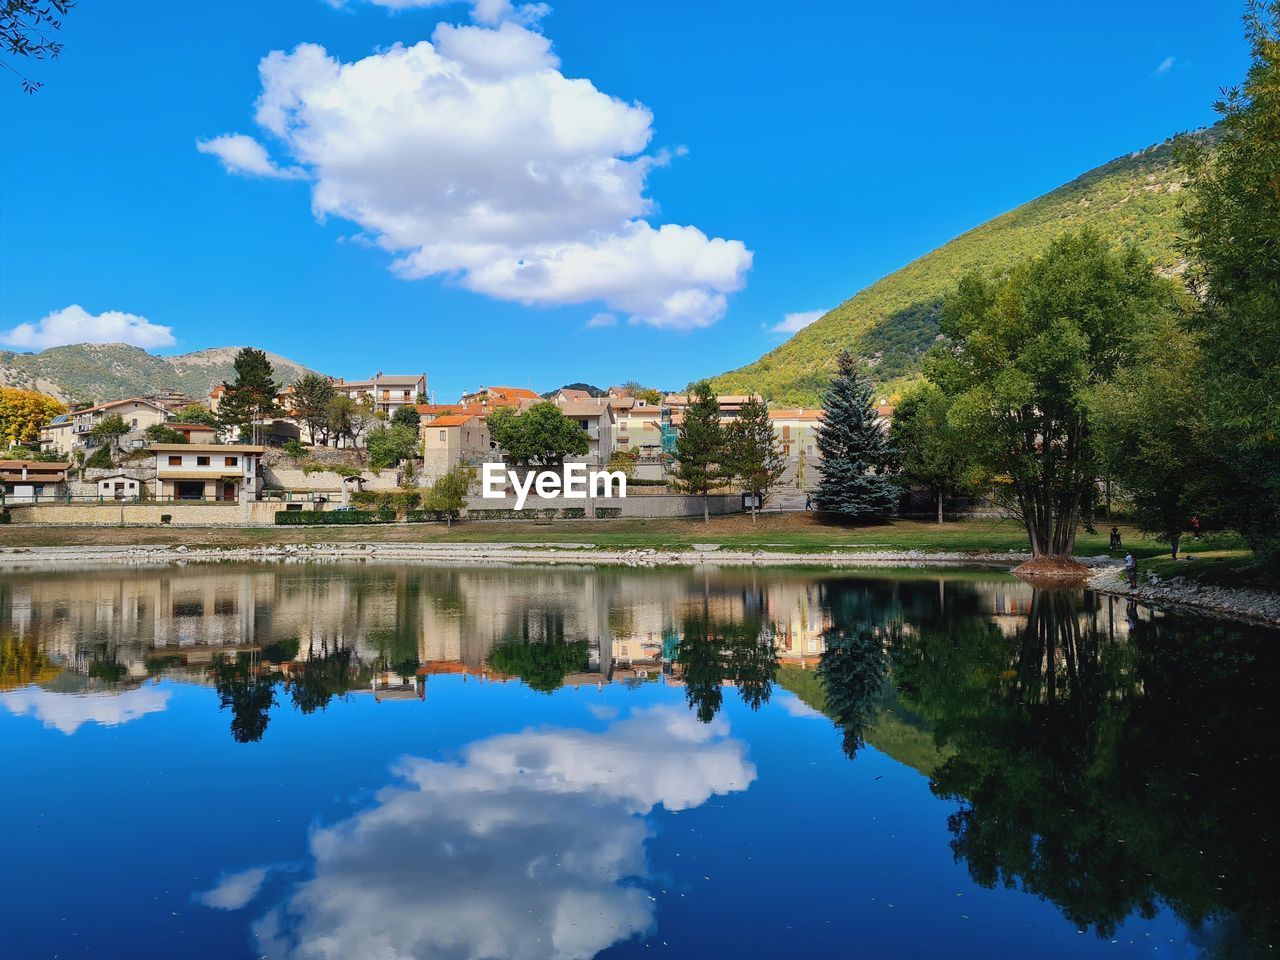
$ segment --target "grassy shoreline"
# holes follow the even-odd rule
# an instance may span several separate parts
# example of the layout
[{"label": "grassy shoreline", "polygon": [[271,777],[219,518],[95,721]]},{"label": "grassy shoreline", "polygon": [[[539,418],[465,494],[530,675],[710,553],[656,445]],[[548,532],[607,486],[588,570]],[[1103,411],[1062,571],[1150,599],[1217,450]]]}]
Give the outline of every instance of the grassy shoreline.
[{"label": "grassy shoreline", "polygon": [[[584,521],[478,521],[455,523],[451,529],[441,524],[403,524],[349,527],[166,527],[0,526],[0,547],[179,545],[194,547],[253,547],[335,543],[475,544],[516,542],[535,545],[588,544],[603,549],[692,550],[703,544],[728,550],[777,552],[854,551],[960,552],[976,554],[1024,552],[1029,548],[1022,526],[1010,520],[963,520],[941,524],[906,519],[865,526],[843,526],[820,521],[810,513],[763,514],[754,526],[747,516],[716,517],[706,524],[699,518]],[[1167,552],[1166,546],[1126,525],[1120,526],[1125,543],[1141,561]],[[1124,555],[1107,548],[1107,532],[1101,527],[1096,534],[1081,533],[1077,543],[1078,556]]]}]

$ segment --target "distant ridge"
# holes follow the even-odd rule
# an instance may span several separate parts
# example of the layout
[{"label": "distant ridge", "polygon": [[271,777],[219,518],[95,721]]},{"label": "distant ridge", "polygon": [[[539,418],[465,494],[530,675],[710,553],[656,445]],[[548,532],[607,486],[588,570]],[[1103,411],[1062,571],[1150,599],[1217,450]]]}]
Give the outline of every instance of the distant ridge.
[{"label": "distant ridge", "polygon": [[[217,347],[171,357],[156,356],[138,347],[120,343],[105,344],[78,344],[50,348],[38,353],[0,352],[0,385],[36,390],[52,395],[64,401],[77,400],[101,401],[123,397],[170,392],[185,393],[197,399],[205,398],[214,385],[234,378],[233,361],[239,347]],[[279,382],[289,383],[312,370],[285,357],[268,353]]]},{"label": "distant ridge", "polygon": [[[884,384],[917,374],[922,356],[937,336],[939,300],[963,275],[975,269],[1000,270],[1044,248],[1058,234],[1088,225],[1112,239],[1134,241],[1160,266],[1171,272],[1183,269],[1176,246],[1178,223],[1177,197],[1184,181],[1170,140],[1100,166],[1046,194],[965,233],[862,290],[755,362],[712,379],[718,393],[760,392],[773,402],[815,404],[831,375],[835,355],[845,347],[866,358],[876,383]],[[1212,139],[1213,129],[1197,135]]]}]

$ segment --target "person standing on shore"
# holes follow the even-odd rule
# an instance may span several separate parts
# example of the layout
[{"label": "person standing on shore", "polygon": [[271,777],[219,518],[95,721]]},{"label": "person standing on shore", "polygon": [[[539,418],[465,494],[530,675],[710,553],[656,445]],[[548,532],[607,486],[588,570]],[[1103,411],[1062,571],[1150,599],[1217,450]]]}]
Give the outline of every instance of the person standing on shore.
[{"label": "person standing on shore", "polygon": [[1131,551],[1125,556],[1124,567],[1130,588],[1133,589],[1137,587],[1137,563]]},{"label": "person standing on shore", "polygon": [[1110,549],[1119,549],[1122,545],[1122,538],[1117,526],[1112,526],[1110,533]]}]

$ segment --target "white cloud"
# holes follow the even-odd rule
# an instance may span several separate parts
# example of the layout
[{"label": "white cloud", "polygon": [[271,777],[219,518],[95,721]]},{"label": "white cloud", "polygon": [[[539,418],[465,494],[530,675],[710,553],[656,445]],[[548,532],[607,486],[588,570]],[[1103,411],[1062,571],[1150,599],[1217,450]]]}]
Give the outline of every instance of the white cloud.
[{"label": "white cloud", "polygon": [[225,910],[237,910],[243,908],[257,895],[268,875],[269,871],[267,867],[256,867],[222,877],[214,888],[196,896],[194,900],[211,908]]},{"label": "white cloud", "polygon": [[305,172],[297,167],[281,168],[271,160],[265,148],[254,138],[241,134],[226,134],[214,138],[196,140],[197,151],[218,157],[227,172],[273,179],[298,179],[306,176]]},{"label": "white cloud", "polygon": [[25,350],[41,350],[57,346],[80,343],[124,343],[150,349],[176,344],[171,327],[154,324],[144,317],[117,311],[109,311],[95,315],[89,313],[79,305],[73,304],[65,308],[53,311],[35,323],[22,323],[0,334],[0,345]]},{"label": "white cloud", "polygon": [[740,742],[729,738],[724,721],[703,726],[682,709],[660,708],[634,713],[599,733],[554,729],[499,736],[471,745],[456,764],[409,758],[399,765],[402,781],[379,792],[374,807],[311,835],[311,875],[253,926],[261,953],[287,960],[340,957],[432,958],[446,956],[504,957],[513,960],[582,960],[652,928],[655,906],[644,888],[646,823],[643,815],[659,804],[675,811],[697,806],[712,796],[746,789],[756,776]]},{"label": "white cloud", "polygon": [[655,205],[645,194],[648,174],[673,156],[665,150],[650,152],[653,117],[646,107],[607,96],[589,80],[565,77],[548,38],[503,14],[512,4],[482,2],[475,7],[475,19],[492,26],[438,24],[430,41],[391,48],[352,63],[344,63],[313,43],[271,53],[260,64],[262,87],[255,120],[312,181],[312,208],[318,219],[335,216],[354,222],[394,257],[392,268],[404,278],[447,277],[485,296],[532,305],[594,303],[655,327],[707,327],[725,312],[728,295],[742,288],[753,257],[741,241],[709,237],[695,226],[649,223]]},{"label": "white cloud", "polygon": [[783,320],[776,324],[770,329],[774,332],[785,333],[794,333],[808,326],[830,311],[825,309],[809,311],[788,313],[784,316]]},{"label": "white cloud", "polygon": [[68,735],[74,734],[82,725],[89,723],[104,726],[118,726],[140,718],[145,715],[165,711],[170,695],[168,691],[149,686],[136,688],[118,693],[74,694],[58,693],[33,686],[0,694],[0,704],[17,716],[31,715],[40,720],[44,726]]},{"label": "white cloud", "polygon": [[585,324],[589,328],[601,328],[615,326],[618,322],[618,318],[614,314],[606,312],[595,313]]},{"label": "white cloud", "polygon": [[[506,21],[511,21],[528,25],[535,23],[550,13],[549,5],[542,2],[517,4],[509,0],[469,0],[472,18],[481,23],[494,24]],[[394,11],[452,6],[458,4],[462,0],[363,0],[364,3]],[[362,0],[326,0],[330,5],[339,8],[352,5]]]},{"label": "white cloud", "polygon": [[1169,73],[1175,64],[1177,58],[1170,56],[1163,59],[1150,76],[1154,79],[1162,77]]}]

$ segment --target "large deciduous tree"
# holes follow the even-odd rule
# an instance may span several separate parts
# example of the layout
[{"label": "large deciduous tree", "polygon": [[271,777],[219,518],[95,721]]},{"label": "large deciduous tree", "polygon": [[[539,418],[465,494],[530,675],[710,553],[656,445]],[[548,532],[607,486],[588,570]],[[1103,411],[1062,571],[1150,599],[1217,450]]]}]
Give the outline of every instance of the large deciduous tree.
[{"label": "large deciduous tree", "polygon": [[26,444],[39,439],[40,428],[55,416],[66,411],[66,407],[54,398],[38,392],[16,388],[0,386],[0,444],[7,448]]},{"label": "large deciduous tree", "polygon": [[129,423],[125,421],[123,417],[117,414],[104,417],[95,424],[89,432],[94,439],[105,442],[113,460],[119,457],[119,445],[121,438],[128,434],[131,429]]},{"label": "large deciduous tree", "polygon": [[928,374],[951,400],[950,422],[960,430],[975,459],[999,485],[1008,504],[1026,527],[1036,571],[1062,570],[1072,556],[1082,505],[1091,503],[1097,476],[1097,451],[1090,427],[1089,400],[1096,387],[1112,380],[1132,356],[1134,336],[1151,318],[1176,306],[1177,286],[1158,277],[1150,263],[1132,246],[1117,250],[1089,230],[1058,237],[1043,254],[1022,262],[1005,275],[993,278],[975,274],[965,277],[944,304],[941,327],[948,340],[930,354]]},{"label": "large deciduous tree", "polygon": [[709,492],[726,479],[726,453],[725,434],[720,421],[720,405],[707,380],[693,385],[677,436],[675,455],[676,465],[674,473],[677,487],[685,492],[703,497],[704,522],[709,522]]},{"label": "large deciduous tree", "polygon": [[912,387],[902,398],[894,411],[890,426],[890,440],[898,454],[900,471],[904,480],[928,489],[935,501],[937,522],[944,523],[944,501],[947,494],[953,494],[966,486],[971,463],[963,438],[948,420],[950,402],[937,385],[925,380]]},{"label": "large deciduous tree", "polygon": [[313,373],[307,373],[295,382],[292,400],[294,416],[306,427],[311,444],[327,444],[331,431],[330,403],[335,395],[333,384],[327,377]]},{"label": "large deciduous tree", "polygon": [[1280,567],[1280,114],[1280,2],[1254,0],[1246,17],[1247,38],[1252,50],[1252,63],[1242,87],[1228,91],[1216,107],[1221,116],[1216,142],[1184,137],[1180,153],[1190,177],[1183,219],[1192,281],[1203,302],[1191,316],[1191,327],[1201,335],[1205,392],[1227,474],[1221,477],[1216,494],[1229,521],[1244,534],[1260,563],[1274,571]]},{"label": "large deciduous tree", "polygon": [[821,476],[814,497],[816,509],[850,520],[864,520],[889,515],[896,506],[899,491],[890,475],[894,458],[885,430],[877,418],[871,383],[859,372],[854,355],[843,349],[837,359],[837,374],[822,399],[824,415],[815,440],[822,457]]},{"label": "large deciduous tree", "polygon": [[512,463],[521,466],[559,466],[567,457],[584,455],[588,452],[589,443],[586,431],[562,412],[560,408],[550,401],[543,401],[534,404],[520,414],[508,407],[497,409],[487,420],[491,437],[506,454]]}]

